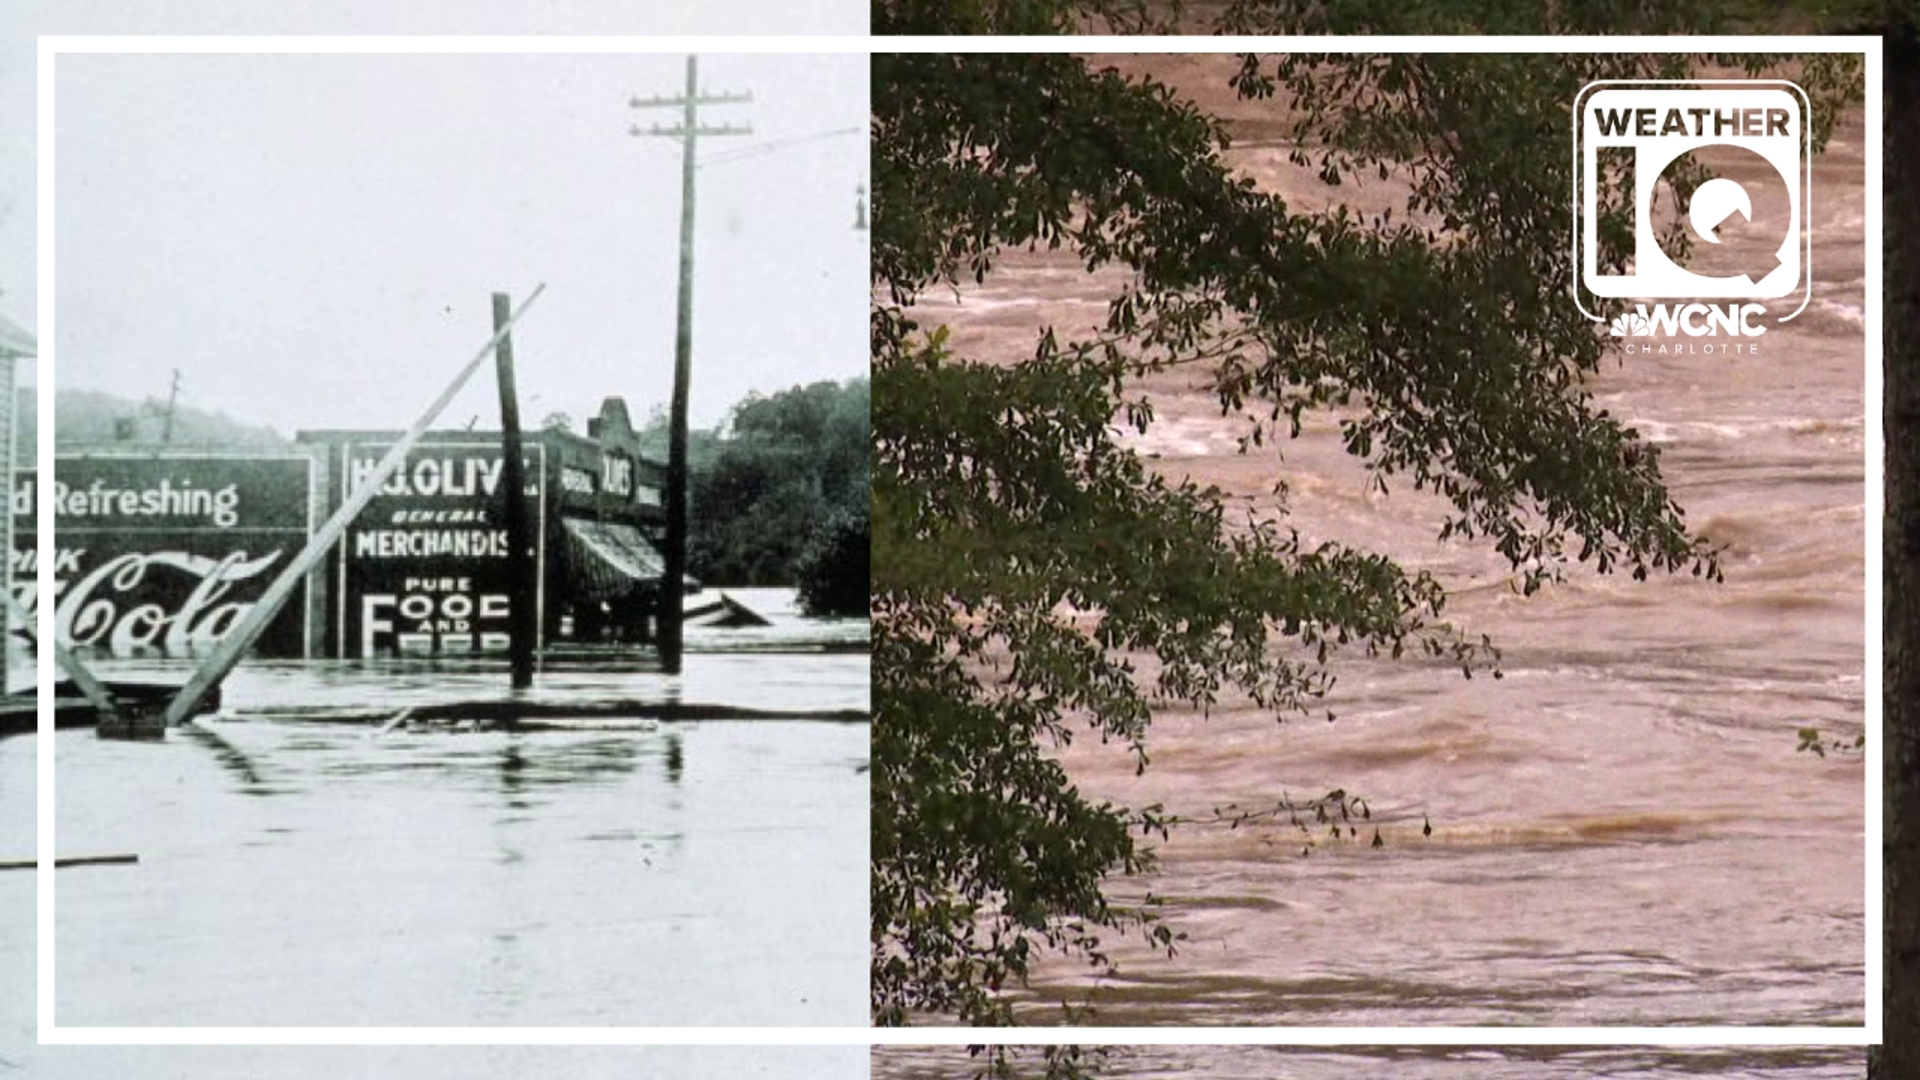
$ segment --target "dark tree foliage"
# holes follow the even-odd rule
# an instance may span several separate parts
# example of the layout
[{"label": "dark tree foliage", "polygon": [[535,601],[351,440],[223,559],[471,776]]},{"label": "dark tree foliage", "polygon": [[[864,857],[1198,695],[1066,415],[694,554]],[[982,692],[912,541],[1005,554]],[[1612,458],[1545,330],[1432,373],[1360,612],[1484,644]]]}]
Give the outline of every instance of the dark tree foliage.
[{"label": "dark tree foliage", "polygon": [[866,504],[868,498],[870,450],[870,384],[865,378],[838,383],[824,381],[794,388],[769,397],[750,396],[735,407],[729,428],[733,444],[796,448],[811,452],[812,467],[822,499],[836,507]]},{"label": "dark tree foliage", "polygon": [[1064,3],[1059,0],[873,0],[869,27],[874,35],[1040,35],[1080,31],[1124,33],[1149,32],[1168,28],[1169,9],[1150,0],[1086,0]]},{"label": "dark tree foliage", "polygon": [[[1005,996],[1046,952],[1104,965],[1101,934],[1132,926],[1169,949],[1176,940],[1151,909],[1112,903],[1102,883],[1149,865],[1139,839],[1168,827],[1157,811],[1088,800],[1050,753],[1080,731],[1128,745],[1144,769],[1150,709],[1158,702],[1210,703],[1236,689],[1283,716],[1307,710],[1327,685],[1326,663],[1341,646],[1442,659],[1471,674],[1496,660],[1487,642],[1463,641],[1442,622],[1443,590],[1378,553],[1305,543],[1279,524],[1231,519],[1217,491],[1157,476],[1115,438],[1113,424],[1150,425],[1152,404],[1129,392],[1132,377],[1178,364],[1209,380],[1225,414],[1243,419],[1250,446],[1296,433],[1306,412],[1342,405],[1346,449],[1366,462],[1376,483],[1442,492],[1452,504],[1438,534],[1480,539],[1508,557],[1528,592],[1583,561],[1603,571],[1719,573],[1660,479],[1658,451],[1593,404],[1583,382],[1608,353],[1608,341],[1567,299],[1568,105],[1588,80],[1682,74],[1692,58],[1637,56],[1362,56],[1247,58],[1237,83],[1244,95],[1284,94],[1301,115],[1299,138],[1324,182],[1393,169],[1415,181],[1407,205],[1381,218],[1302,212],[1229,173],[1218,156],[1224,133],[1161,85],[1094,69],[1070,55],[878,55],[873,62],[874,696],[872,1007],[876,1023],[897,1024],[927,1012],[978,1024],[1012,1020]],[[987,278],[1005,248],[1065,248],[1088,268],[1128,272],[1100,335],[1067,341],[1040,327],[1029,360],[995,367],[952,354],[943,329],[915,318],[921,294]],[[958,29],[1063,28],[1102,8],[991,4],[958,12]],[[1853,81],[1842,66],[1817,62],[1815,131],[1823,138]],[[1601,223],[1613,265],[1624,260],[1625,199],[1614,198]],[[931,11],[908,3],[883,13],[906,25]]]},{"label": "dark tree foliage", "polygon": [[701,432],[691,452],[689,567],[692,574],[707,584],[737,586],[800,585],[804,560],[826,539],[833,524],[852,517],[864,521],[869,512],[868,483],[870,453],[868,380],[858,379],[843,383],[819,382],[764,397],[753,395],[735,406],[724,437]]},{"label": "dark tree foliage", "polygon": [[801,607],[808,615],[848,617],[861,616],[868,613],[870,574],[870,534],[868,514],[842,511],[835,514],[798,559],[795,570]]},{"label": "dark tree foliage", "polygon": [[1684,5],[1653,0],[1594,0],[1582,3],[1539,3],[1505,0],[1192,0],[873,0],[870,13],[872,33],[888,35],[977,35],[1193,32],[1247,34],[1497,35],[1803,33],[1888,35],[1894,41],[1920,24],[1918,0],[1719,0]]}]

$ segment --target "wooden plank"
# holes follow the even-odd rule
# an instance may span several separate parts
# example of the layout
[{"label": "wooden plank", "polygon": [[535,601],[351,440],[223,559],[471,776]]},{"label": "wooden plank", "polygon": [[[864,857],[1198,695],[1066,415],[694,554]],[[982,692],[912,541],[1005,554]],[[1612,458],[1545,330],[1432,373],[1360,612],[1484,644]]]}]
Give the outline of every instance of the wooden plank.
[{"label": "wooden plank", "polygon": [[299,582],[320,560],[402,463],[420,437],[544,291],[542,282],[494,333],[403,436],[395,443],[367,477],[279,575],[237,628],[222,639],[169,705],[164,718],[169,727],[186,723],[207,692],[222,681],[250,648],[291,595]]}]

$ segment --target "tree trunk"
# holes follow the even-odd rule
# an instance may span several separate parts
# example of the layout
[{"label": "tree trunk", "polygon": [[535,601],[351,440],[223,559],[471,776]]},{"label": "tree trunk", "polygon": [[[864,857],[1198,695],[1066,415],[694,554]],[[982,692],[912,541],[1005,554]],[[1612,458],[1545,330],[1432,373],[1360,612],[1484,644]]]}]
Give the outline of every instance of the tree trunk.
[{"label": "tree trunk", "polygon": [[1885,494],[1883,607],[1885,654],[1883,712],[1884,780],[1884,1042],[1870,1057],[1869,1075],[1891,1078],[1920,1077],[1920,746],[1920,554],[1920,108],[1920,42],[1910,24],[1887,36],[1885,54],[1886,141],[1884,145],[1885,329],[1884,378]]}]

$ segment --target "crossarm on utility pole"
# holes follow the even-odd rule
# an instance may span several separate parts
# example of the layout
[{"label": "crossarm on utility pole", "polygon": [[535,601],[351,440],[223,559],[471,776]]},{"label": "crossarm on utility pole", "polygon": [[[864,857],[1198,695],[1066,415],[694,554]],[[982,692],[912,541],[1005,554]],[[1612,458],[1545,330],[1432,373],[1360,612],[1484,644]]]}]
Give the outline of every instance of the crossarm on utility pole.
[{"label": "crossarm on utility pole", "polygon": [[404,461],[414,444],[507,335],[526,310],[538,299],[545,287],[544,283],[536,287],[528,297],[496,331],[352,493],[273,582],[236,629],[222,639],[170,703],[164,716],[167,726],[178,726],[187,720],[211,688],[218,685],[254,643],[292,593],[299,581],[312,569]]}]

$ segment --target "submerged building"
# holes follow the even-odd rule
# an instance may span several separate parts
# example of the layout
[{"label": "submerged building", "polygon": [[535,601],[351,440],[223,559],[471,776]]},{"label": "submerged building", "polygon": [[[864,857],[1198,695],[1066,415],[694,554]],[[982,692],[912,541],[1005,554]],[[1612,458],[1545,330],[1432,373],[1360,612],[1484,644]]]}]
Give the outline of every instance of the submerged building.
[{"label": "submerged building", "polygon": [[[400,431],[302,431],[290,447],[233,453],[105,446],[59,453],[55,461],[55,628],[61,640],[96,656],[193,655],[203,652],[244,618],[268,587],[400,438]],[[503,451],[499,432],[444,431],[426,434],[280,610],[253,651],[261,657],[351,659],[506,652],[512,610]],[[539,646],[651,640],[662,569],[664,468],[643,455],[623,400],[610,397],[582,435],[556,429],[522,434]],[[31,608],[35,599],[35,475],[30,469],[14,479],[15,590]]]}]

